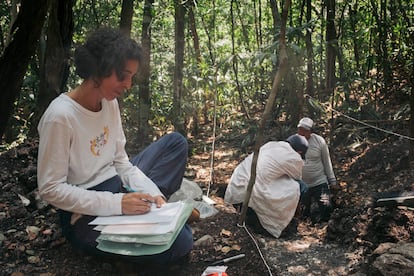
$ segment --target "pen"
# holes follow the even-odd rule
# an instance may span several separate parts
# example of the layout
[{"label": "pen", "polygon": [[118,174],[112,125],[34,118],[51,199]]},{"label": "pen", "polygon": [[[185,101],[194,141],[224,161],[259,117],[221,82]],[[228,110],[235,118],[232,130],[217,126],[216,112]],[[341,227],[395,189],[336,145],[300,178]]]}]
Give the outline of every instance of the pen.
[{"label": "pen", "polygon": [[137,191],[133,189],[129,186],[125,185],[124,188],[129,192],[135,192]]},{"label": "pen", "polygon": [[216,265],[223,265],[231,261],[243,258],[244,256],[245,258],[245,254],[241,254],[231,257],[220,260],[217,261],[212,263],[211,265],[215,266]]},{"label": "pen", "polygon": [[145,198],[141,198],[142,201],[149,203],[154,203],[154,202],[150,200]]},{"label": "pen", "polygon": [[[130,192],[137,192],[129,186],[124,186],[127,191]],[[149,203],[156,203],[150,200],[145,198],[141,198],[142,201]]]}]

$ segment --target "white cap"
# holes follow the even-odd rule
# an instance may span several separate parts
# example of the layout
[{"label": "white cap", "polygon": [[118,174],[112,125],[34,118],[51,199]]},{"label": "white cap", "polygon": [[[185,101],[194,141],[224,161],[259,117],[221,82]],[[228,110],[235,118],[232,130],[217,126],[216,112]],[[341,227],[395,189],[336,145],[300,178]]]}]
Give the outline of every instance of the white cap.
[{"label": "white cap", "polygon": [[300,127],[307,130],[311,130],[312,126],[313,128],[313,122],[314,124],[313,120],[307,117],[305,117],[301,119],[298,124],[297,127]]}]

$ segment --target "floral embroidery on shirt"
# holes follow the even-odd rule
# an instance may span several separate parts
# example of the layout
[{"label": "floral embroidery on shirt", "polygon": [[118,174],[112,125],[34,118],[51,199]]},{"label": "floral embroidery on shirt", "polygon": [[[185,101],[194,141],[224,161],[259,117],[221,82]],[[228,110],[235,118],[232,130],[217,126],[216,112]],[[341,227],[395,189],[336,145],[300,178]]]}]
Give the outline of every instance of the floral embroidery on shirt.
[{"label": "floral embroidery on shirt", "polygon": [[109,134],[109,129],[106,125],[104,128],[104,129],[103,133],[102,133],[90,141],[90,149],[93,155],[95,156],[99,156],[101,152],[101,151],[107,142]]}]

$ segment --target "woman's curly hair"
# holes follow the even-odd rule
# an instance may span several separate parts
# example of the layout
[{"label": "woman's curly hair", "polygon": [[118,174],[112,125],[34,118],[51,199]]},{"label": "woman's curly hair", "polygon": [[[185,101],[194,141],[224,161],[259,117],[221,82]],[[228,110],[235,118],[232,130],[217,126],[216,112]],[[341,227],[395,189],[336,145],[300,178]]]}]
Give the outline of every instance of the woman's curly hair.
[{"label": "woman's curly hair", "polygon": [[115,71],[117,77],[121,82],[124,78],[124,74],[123,71],[128,60],[135,60],[141,63],[142,55],[142,50],[136,41],[132,39],[118,29],[114,29],[109,27],[102,27],[91,33],[84,44],[80,46],[75,50],[74,59],[77,74],[84,79],[93,79],[98,83],[104,78],[108,77]]}]

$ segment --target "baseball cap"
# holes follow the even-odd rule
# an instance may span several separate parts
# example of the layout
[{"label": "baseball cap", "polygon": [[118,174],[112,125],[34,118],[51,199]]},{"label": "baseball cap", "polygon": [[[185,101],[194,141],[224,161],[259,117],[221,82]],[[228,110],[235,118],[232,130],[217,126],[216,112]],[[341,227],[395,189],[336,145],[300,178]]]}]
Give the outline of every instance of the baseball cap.
[{"label": "baseball cap", "polygon": [[297,127],[299,127],[303,128],[307,130],[311,130],[311,127],[312,129],[314,123],[313,120],[307,117],[305,117],[301,119],[298,124]]},{"label": "baseball cap", "polygon": [[303,136],[296,134],[290,136],[286,139],[286,143],[287,141],[295,151],[300,152],[300,154],[303,160],[305,160],[305,156],[308,148],[308,143],[307,139]]}]

